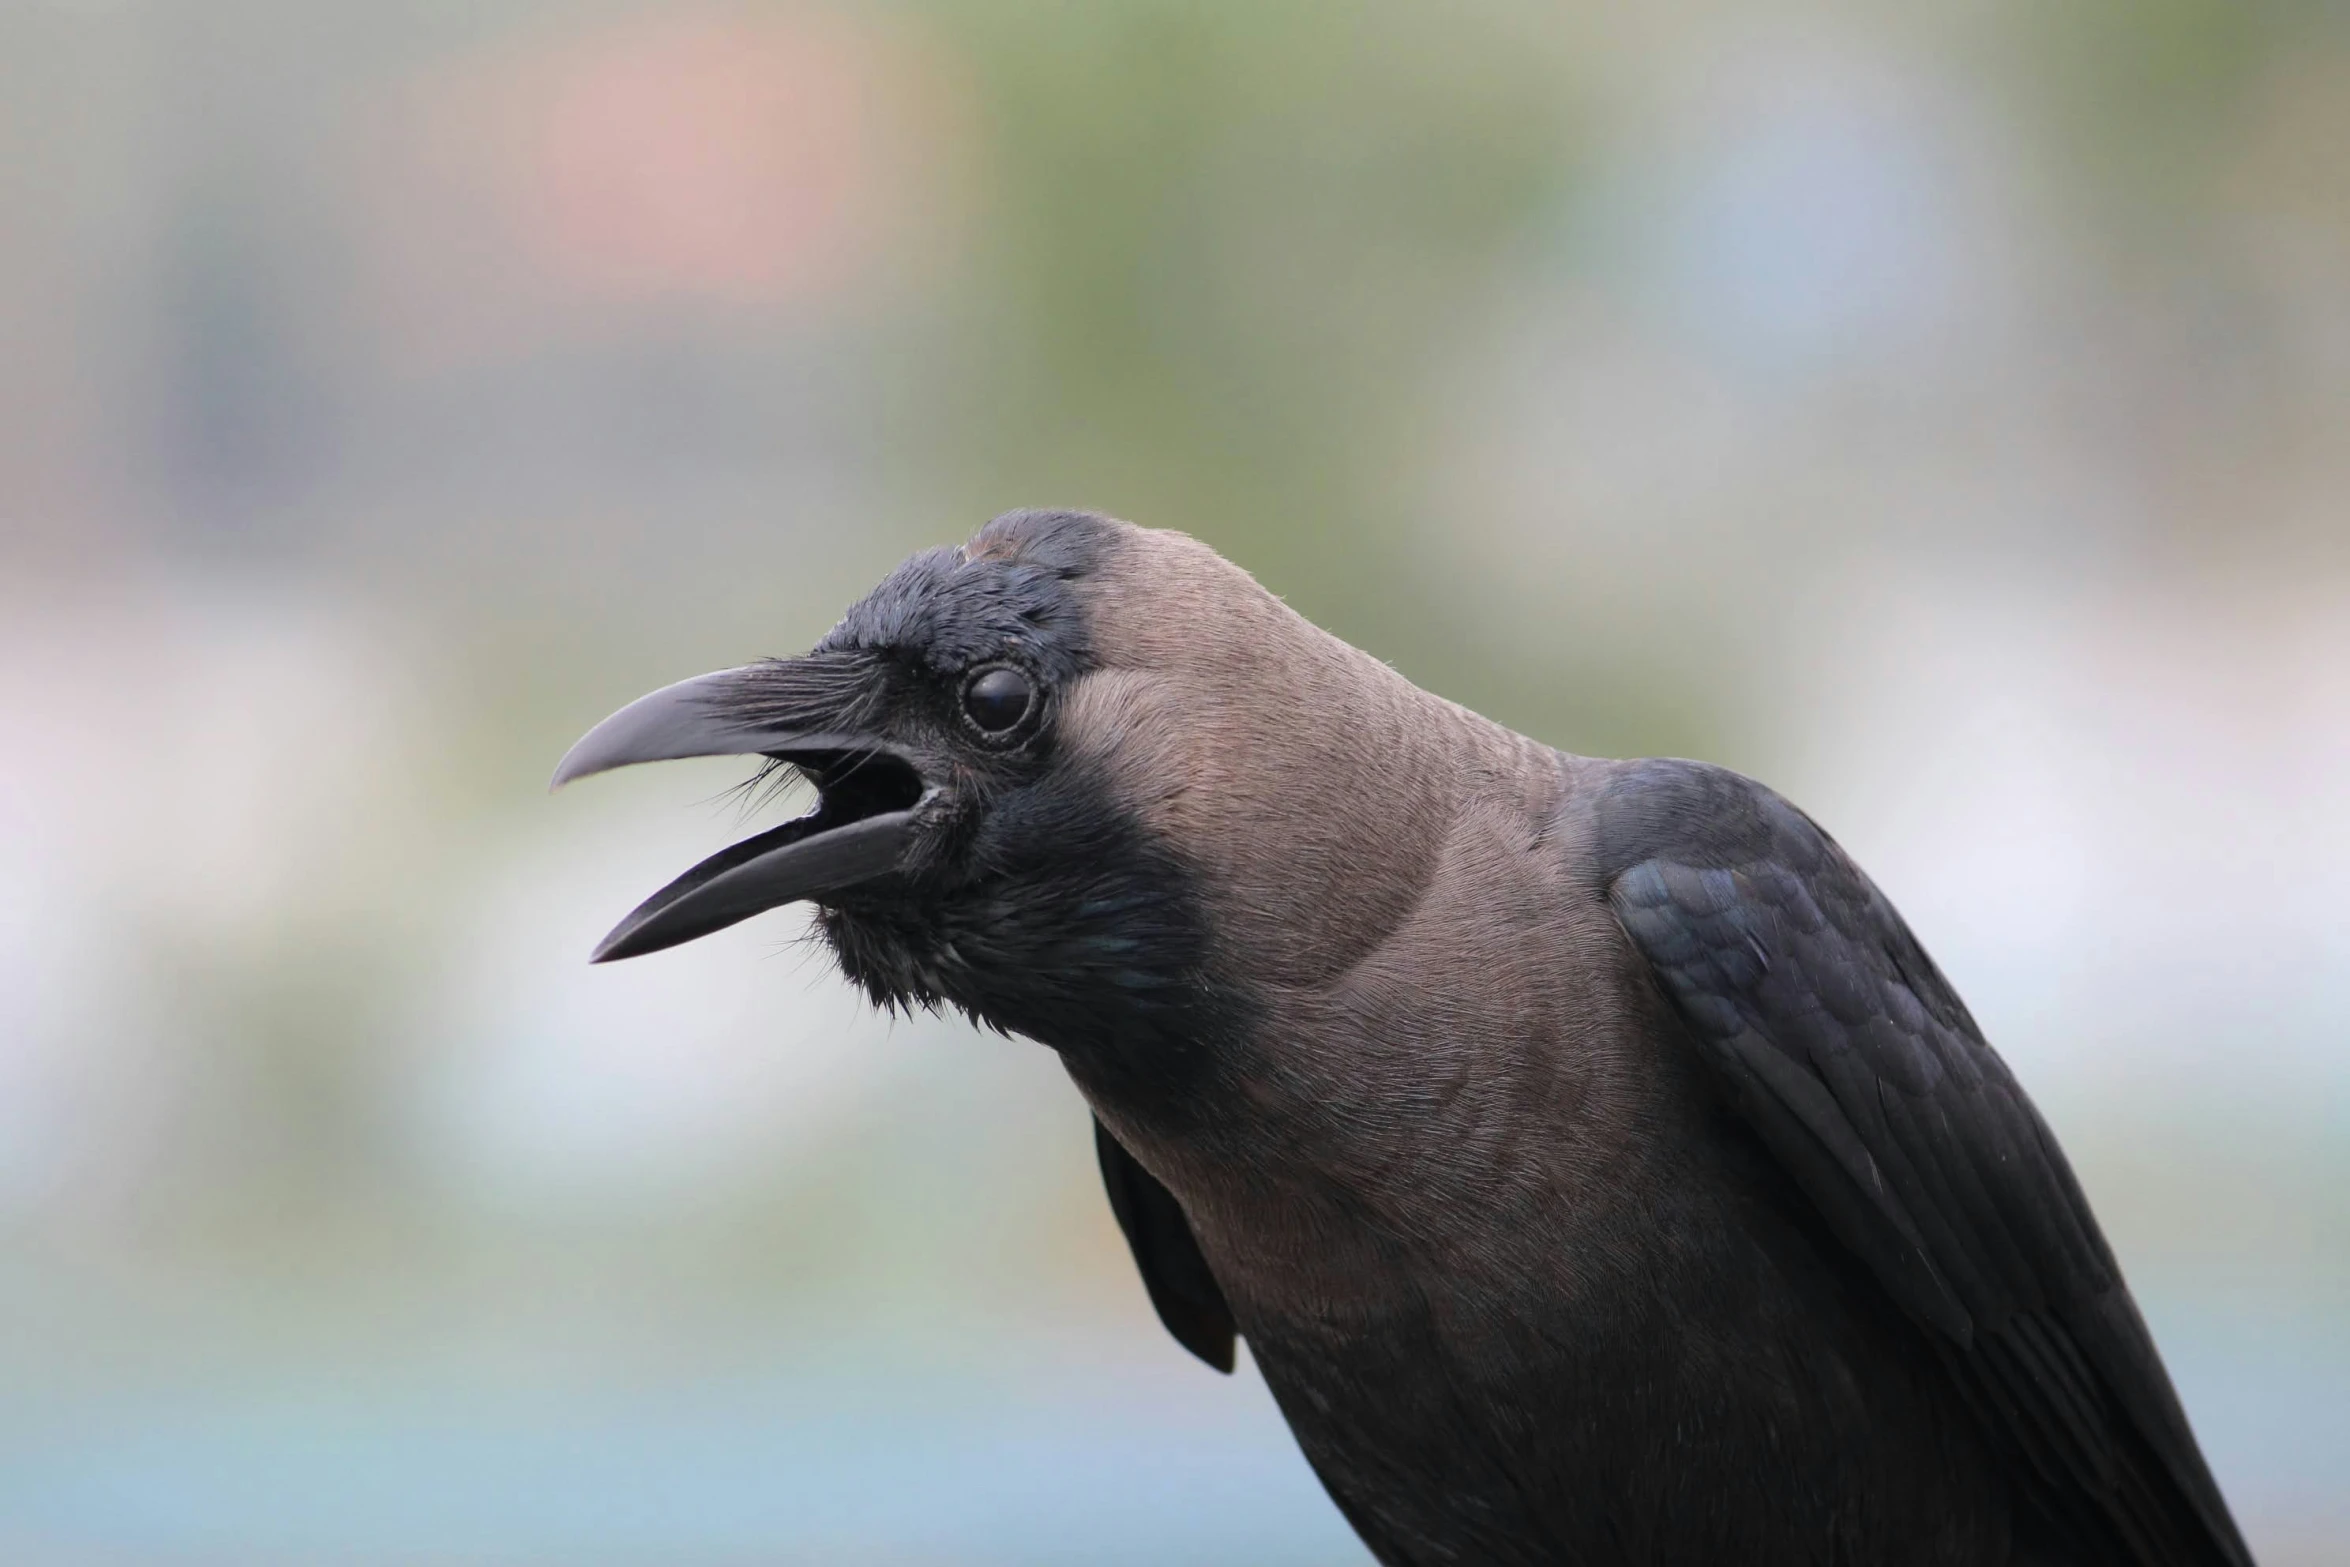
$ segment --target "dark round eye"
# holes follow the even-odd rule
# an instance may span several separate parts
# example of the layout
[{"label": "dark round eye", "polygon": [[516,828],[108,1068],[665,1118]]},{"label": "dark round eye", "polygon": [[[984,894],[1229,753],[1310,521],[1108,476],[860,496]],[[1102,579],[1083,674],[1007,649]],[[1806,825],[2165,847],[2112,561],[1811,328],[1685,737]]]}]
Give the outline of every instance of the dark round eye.
[{"label": "dark round eye", "polygon": [[969,682],[963,692],[964,711],[971,721],[984,732],[998,734],[1010,730],[1027,715],[1034,701],[1034,689],[1028,677],[1017,669],[999,666],[985,671]]}]

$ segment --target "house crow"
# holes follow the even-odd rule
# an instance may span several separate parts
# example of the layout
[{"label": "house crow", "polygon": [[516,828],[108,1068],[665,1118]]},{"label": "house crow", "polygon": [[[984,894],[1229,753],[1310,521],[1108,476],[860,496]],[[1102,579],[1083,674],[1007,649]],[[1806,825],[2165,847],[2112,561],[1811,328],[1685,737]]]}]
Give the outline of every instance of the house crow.
[{"label": "house crow", "polygon": [[654,894],[601,943],[598,961],[652,952],[802,899],[847,977],[883,1008],[947,1006],[1055,1049],[1092,1109],[1107,1192],[1159,1315],[1184,1347],[1223,1370],[1244,1337],[1310,1462],[1383,1563],[2243,1564],[2250,1560],[2084,1195],[2047,1126],[1889,901],[1815,823],[1759,783],[1700,762],[1595,760],[1552,750],[1437,697],[1303,619],[1202,544],[1084,513],[1023,511],[904,563],[803,657],[755,663],[656,691],[597,726],[562,762],[555,781],[655,759],[735,752],[800,769],[819,791],[812,813],[721,852]]}]

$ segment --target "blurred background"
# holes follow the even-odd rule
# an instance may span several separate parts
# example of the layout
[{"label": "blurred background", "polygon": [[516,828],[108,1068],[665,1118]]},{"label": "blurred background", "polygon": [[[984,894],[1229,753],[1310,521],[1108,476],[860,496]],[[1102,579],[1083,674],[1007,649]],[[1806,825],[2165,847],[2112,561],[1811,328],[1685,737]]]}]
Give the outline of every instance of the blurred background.
[{"label": "blurred background", "polygon": [[2350,16],[2320,0],[1582,6],[920,0],[885,7],[406,0],[15,0],[0,9],[0,1556],[12,1563],[1364,1563],[1247,1367],[1229,1382],[1191,1363],[1153,1322],[1096,1184],[1083,1106],[1039,1046],[863,1013],[784,914],[644,962],[590,970],[589,943],[651,887],[744,829],[732,763],[680,764],[543,794],[563,746],[619,702],[683,674],[804,647],[898,558],[1016,504],[1081,503],[1206,537],[1312,616],[1435,688],[1568,749],[1701,756],[1762,776],[1820,816],[1900,902],[2073,1151],[2247,1531],[2271,1567],[2350,1560]]}]

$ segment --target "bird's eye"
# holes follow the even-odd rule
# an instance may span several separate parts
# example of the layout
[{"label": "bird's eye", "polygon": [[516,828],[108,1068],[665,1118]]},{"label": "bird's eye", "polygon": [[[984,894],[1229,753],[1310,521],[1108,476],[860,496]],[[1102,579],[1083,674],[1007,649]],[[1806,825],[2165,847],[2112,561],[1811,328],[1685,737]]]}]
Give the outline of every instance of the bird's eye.
[{"label": "bird's eye", "polygon": [[1034,701],[1033,686],[1026,675],[1014,668],[999,666],[984,671],[967,684],[963,693],[963,709],[973,724],[985,733],[1000,734],[1011,729],[1027,716]]}]

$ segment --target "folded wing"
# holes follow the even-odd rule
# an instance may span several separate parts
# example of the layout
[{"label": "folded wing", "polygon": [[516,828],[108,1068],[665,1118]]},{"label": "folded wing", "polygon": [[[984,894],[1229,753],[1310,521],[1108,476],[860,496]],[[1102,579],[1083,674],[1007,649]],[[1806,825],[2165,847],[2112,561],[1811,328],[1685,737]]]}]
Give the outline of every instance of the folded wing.
[{"label": "folded wing", "polygon": [[1597,803],[1598,842],[1610,904],[1736,1107],[1841,1239],[1922,1328],[2015,1466],[2023,1490],[2087,1560],[2184,1567],[2250,1562],[2150,1338],[2075,1178],[2048,1128],[1890,903],[1818,827],[1766,788],[1725,770],[1687,762],[1629,763]]}]

